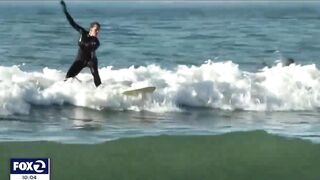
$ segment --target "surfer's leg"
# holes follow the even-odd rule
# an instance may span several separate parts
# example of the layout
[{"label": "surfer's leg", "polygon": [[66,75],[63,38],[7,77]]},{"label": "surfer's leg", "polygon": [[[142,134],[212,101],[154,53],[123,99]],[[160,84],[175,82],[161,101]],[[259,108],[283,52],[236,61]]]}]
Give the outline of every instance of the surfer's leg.
[{"label": "surfer's leg", "polygon": [[66,79],[72,77],[74,77],[80,73],[80,72],[84,67],[83,62],[78,60],[74,61],[74,62],[69,69],[66,75]]},{"label": "surfer's leg", "polygon": [[92,74],[94,78],[94,82],[96,87],[97,87],[101,84],[101,80],[98,72],[97,61],[98,60],[93,60],[95,61],[89,61],[88,63],[88,67],[89,67]]}]

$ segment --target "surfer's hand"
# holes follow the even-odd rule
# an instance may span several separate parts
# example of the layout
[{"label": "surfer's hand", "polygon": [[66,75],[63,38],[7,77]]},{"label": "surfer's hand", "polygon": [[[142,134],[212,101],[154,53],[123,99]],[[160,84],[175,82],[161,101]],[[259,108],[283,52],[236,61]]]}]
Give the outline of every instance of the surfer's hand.
[{"label": "surfer's hand", "polygon": [[66,5],[64,1],[62,0],[60,2],[60,3],[62,6],[64,11],[66,11]]},{"label": "surfer's hand", "polygon": [[64,1],[62,0],[60,2],[61,5],[65,7],[66,5]]}]

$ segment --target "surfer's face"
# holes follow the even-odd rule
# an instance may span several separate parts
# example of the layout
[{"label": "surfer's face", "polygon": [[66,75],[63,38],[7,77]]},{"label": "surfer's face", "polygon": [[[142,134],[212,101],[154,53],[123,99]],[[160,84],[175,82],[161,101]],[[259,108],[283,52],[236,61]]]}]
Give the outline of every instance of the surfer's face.
[{"label": "surfer's face", "polygon": [[90,29],[89,34],[91,36],[97,37],[99,32],[99,27],[97,25],[93,25]]}]

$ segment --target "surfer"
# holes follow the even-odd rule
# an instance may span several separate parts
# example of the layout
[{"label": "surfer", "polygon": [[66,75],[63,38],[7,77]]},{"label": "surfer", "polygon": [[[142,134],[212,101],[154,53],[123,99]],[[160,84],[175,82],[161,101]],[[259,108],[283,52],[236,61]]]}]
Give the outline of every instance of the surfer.
[{"label": "surfer", "polygon": [[77,24],[70,15],[67,10],[65,2],[61,0],[61,4],[64,12],[68,21],[72,27],[80,33],[80,38],[78,43],[79,47],[78,53],[76,58],[74,62],[69,69],[66,75],[66,80],[71,77],[73,78],[79,74],[81,70],[85,67],[89,67],[92,74],[94,78],[94,83],[97,88],[101,83],[100,77],[98,71],[98,62],[95,51],[99,47],[100,43],[99,44],[98,36],[97,38],[100,28],[100,24],[97,22],[91,22],[89,31],[86,30],[82,27]]}]

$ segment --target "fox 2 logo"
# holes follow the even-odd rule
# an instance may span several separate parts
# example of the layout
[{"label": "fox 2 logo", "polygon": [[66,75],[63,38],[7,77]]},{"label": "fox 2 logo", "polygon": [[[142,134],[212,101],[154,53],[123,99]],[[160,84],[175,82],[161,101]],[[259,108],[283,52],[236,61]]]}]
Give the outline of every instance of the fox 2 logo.
[{"label": "fox 2 logo", "polygon": [[33,158],[12,158],[10,162],[10,168],[11,174],[49,174],[49,159],[47,158],[41,158],[37,159]]}]

